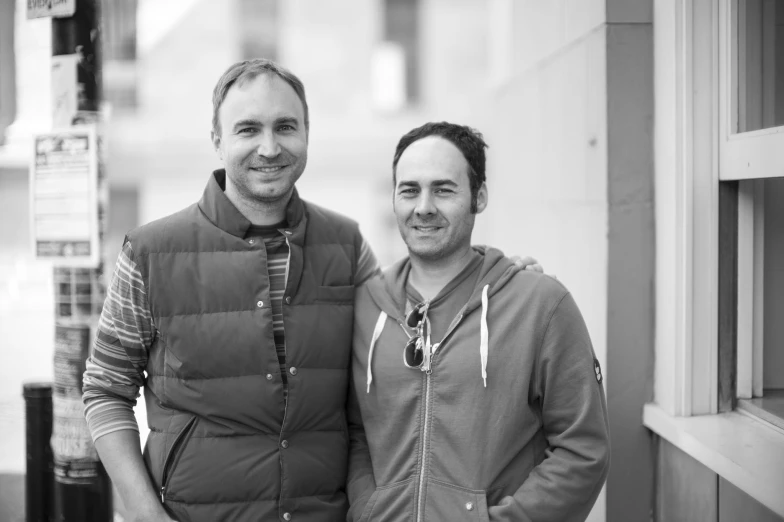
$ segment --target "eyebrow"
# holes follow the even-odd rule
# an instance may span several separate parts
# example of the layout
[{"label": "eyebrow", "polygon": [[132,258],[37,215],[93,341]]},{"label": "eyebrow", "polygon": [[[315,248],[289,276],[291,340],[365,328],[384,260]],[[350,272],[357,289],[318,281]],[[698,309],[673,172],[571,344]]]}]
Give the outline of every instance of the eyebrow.
[{"label": "eyebrow", "polygon": [[289,124],[298,125],[299,121],[294,117],[282,117],[275,120],[275,124],[277,125],[282,124]]},{"label": "eyebrow", "polygon": [[458,184],[451,180],[447,179],[443,179],[441,180],[436,180],[431,183],[431,185],[438,186],[451,186],[456,187],[459,185]]},{"label": "eyebrow", "polygon": [[[442,179],[438,180],[435,180],[430,183],[431,186],[441,187],[444,186],[456,187],[459,185],[452,180],[446,179]],[[421,183],[414,181],[402,181],[398,183],[398,188],[403,187],[419,187]]]},{"label": "eyebrow", "polygon": [[[235,130],[242,127],[254,126],[255,127],[262,127],[263,123],[257,119],[249,118],[240,120],[234,123],[233,128]],[[274,124],[276,125],[285,124],[298,125],[299,123],[296,117],[281,117],[275,120]]]}]

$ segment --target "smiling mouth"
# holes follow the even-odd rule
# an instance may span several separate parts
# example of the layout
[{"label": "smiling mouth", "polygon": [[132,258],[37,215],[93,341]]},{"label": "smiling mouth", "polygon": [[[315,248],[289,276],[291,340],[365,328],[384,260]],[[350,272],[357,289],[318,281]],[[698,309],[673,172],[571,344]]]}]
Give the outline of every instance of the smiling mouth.
[{"label": "smiling mouth", "polygon": [[285,166],[271,166],[269,167],[251,167],[251,171],[252,170],[264,173],[274,173],[279,171],[285,168]]},{"label": "smiling mouth", "polygon": [[421,232],[433,232],[443,227],[431,226],[413,226],[414,229]]}]

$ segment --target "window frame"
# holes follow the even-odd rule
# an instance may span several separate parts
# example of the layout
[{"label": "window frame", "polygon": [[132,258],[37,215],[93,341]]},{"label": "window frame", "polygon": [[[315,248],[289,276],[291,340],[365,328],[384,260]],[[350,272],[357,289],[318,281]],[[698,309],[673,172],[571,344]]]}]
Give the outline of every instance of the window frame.
[{"label": "window frame", "polygon": [[784,157],[780,152],[784,147],[784,126],[775,127],[747,132],[734,132],[738,127],[739,108],[743,85],[739,77],[745,68],[741,58],[739,36],[743,29],[740,24],[735,24],[743,12],[743,5],[748,0],[723,0],[721,4],[719,23],[720,83],[720,109],[719,182],[738,182],[737,229],[737,279],[736,283],[737,311],[736,322],[735,399],[749,399],[763,396],[763,375],[764,259],[764,207],[763,180],[784,177]]},{"label": "window frame", "polygon": [[[761,287],[762,231],[757,181],[749,181],[766,163],[732,171],[742,161],[761,156],[766,162],[771,140],[784,139],[780,130],[767,130],[730,135],[731,54],[728,29],[733,8],[737,10],[738,0],[657,0],[654,4],[655,81],[656,213],[656,336],[655,401],[644,406],[643,425],[778,514],[784,517],[784,498],[780,493],[784,481],[779,470],[784,463],[784,430],[740,408],[729,411],[720,406],[720,368],[730,366],[729,378],[741,377],[740,386],[730,385],[733,408],[737,392],[754,394],[760,385],[761,294],[752,290]],[[729,339],[719,316],[719,306],[736,321]],[[728,240],[734,254],[729,265],[719,252]],[[731,279],[719,278],[720,272],[730,268]],[[719,345],[731,348],[731,360]],[[776,177],[771,173],[758,178]]]},{"label": "window frame", "polygon": [[739,35],[741,28],[735,27],[734,20],[738,19],[742,11],[739,5],[747,0],[722,0],[719,20],[720,68],[720,160],[719,179],[723,181],[759,179],[778,177],[784,177],[784,160],[780,152],[784,142],[784,126],[774,127],[748,132],[732,132],[738,125],[739,102],[733,93],[743,90],[743,85],[739,82],[740,68],[746,69],[739,56]]}]

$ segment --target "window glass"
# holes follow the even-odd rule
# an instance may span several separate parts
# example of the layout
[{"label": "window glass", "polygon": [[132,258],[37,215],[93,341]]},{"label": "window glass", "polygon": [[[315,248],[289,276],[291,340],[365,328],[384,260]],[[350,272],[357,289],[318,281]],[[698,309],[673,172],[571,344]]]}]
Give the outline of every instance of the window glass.
[{"label": "window glass", "polygon": [[784,0],[737,0],[737,16],[732,20],[737,44],[733,58],[734,77],[733,116],[733,132],[748,132],[784,125]]}]

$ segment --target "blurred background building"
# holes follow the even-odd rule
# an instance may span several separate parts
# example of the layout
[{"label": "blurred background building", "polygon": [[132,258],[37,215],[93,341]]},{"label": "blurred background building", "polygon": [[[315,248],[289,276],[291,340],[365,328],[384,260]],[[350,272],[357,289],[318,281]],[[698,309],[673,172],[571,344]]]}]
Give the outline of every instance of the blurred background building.
[{"label": "blurred background building", "polygon": [[[126,230],[175,211],[199,199],[210,172],[220,165],[210,143],[211,91],[220,74],[236,60],[262,56],[282,62],[305,81],[311,113],[309,165],[298,186],[303,197],[357,219],[383,265],[405,254],[391,210],[391,159],[398,137],[430,119],[470,124],[483,132],[488,143],[489,208],[477,221],[474,242],[498,246],[508,254],[533,255],[571,290],[583,313],[604,371],[612,434],[612,466],[608,482],[590,521],[784,521],[784,258],[784,0],[270,0],[106,0],[102,2],[110,207],[105,258],[113,264]],[[33,261],[28,223],[30,134],[50,130],[50,20],[25,20],[25,0],[0,2],[0,240],[0,333],[4,362],[0,375],[0,522],[19,516],[24,458],[22,381],[51,378],[54,324],[52,268]]]}]

